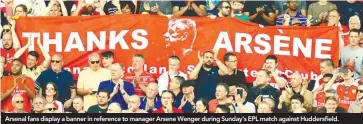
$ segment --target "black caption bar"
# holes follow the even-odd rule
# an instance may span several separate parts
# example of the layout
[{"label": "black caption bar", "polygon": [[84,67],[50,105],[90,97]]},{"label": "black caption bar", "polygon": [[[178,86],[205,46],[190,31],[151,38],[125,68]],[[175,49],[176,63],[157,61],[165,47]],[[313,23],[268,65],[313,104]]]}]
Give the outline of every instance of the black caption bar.
[{"label": "black caption bar", "polygon": [[66,113],[60,114],[23,114],[5,113],[1,113],[1,122],[5,124],[8,123],[53,123],[51,124],[60,123],[76,123],[87,122],[87,124],[94,123],[118,123],[122,122],[143,124],[160,123],[186,123],[184,124],[193,123],[222,123],[220,124],[229,123],[297,123],[332,123],[357,122],[363,122],[363,114],[300,114],[90,114],[92,113],[86,114]]}]

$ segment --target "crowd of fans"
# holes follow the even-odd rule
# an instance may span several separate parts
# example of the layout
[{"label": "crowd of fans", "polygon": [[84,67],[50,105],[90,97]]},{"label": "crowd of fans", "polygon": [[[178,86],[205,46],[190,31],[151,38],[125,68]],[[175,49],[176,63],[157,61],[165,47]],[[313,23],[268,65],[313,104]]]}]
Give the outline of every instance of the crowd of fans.
[{"label": "crowd of fans", "polygon": [[[354,0],[328,2],[327,0],[321,0],[313,2],[304,0],[246,1],[242,0],[226,1],[215,0],[197,1],[190,0],[182,1],[148,1],[90,0],[67,1],[63,0],[1,0],[1,41],[1,61],[0,65],[1,89],[1,111],[13,113],[309,113],[313,112],[324,113],[363,113],[363,35],[361,25],[363,13],[363,2]],[[277,69],[278,58],[272,54],[267,56],[254,82],[246,82],[244,72],[237,69],[238,60],[235,53],[226,53],[221,61],[218,57],[218,50],[208,51],[198,55],[199,61],[194,69],[189,75],[179,70],[181,61],[178,56],[171,56],[168,61],[168,71],[157,77],[143,70],[146,59],[142,54],[136,54],[131,58],[133,71],[125,74],[124,66],[113,59],[117,54],[111,51],[89,54],[88,59],[89,68],[80,72],[77,82],[71,73],[64,69],[64,56],[57,54],[51,55],[44,49],[40,40],[36,42],[45,58],[43,62],[39,62],[40,54],[34,50],[23,55],[30,45],[31,41],[21,46],[15,30],[15,20],[21,16],[77,16],[110,15],[114,14],[151,14],[163,16],[207,16],[213,19],[217,17],[229,17],[252,22],[265,26],[337,26],[340,30],[340,58],[339,65],[335,65],[329,57],[320,61],[320,73],[318,77],[312,80],[304,79],[298,71],[289,76],[283,74]]]}]

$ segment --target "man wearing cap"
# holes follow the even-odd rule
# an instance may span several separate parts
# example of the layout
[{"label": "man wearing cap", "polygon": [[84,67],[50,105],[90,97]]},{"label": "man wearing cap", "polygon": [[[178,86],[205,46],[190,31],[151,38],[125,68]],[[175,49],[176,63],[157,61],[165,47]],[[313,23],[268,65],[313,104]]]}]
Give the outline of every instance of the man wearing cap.
[{"label": "man wearing cap", "polygon": [[352,72],[354,73],[354,79],[358,79],[359,77],[363,76],[363,54],[363,48],[359,47],[360,37],[361,32],[357,29],[351,29],[349,33],[350,44],[347,46],[341,49],[340,54],[340,62],[343,66],[344,65],[348,64],[354,67]]},{"label": "man wearing cap", "polygon": [[[337,91],[338,97],[339,106],[343,108],[347,111],[351,103],[352,104],[355,100],[356,102],[357,97],[358,83],[354,81],[353,76],[353,67],[350,65],[344,65],[341,69],[337,69],[334,71],[332,79],[328,82],[324,88],[324,91],[326,91],[330,89],[333,89]],[[334,82],[339,76],[345,81],[333,84]]]},{"label": "man wearing cap", "polygon": [[193,81],[189,80],[182,83],[182,88],[183,96],[181,100],[177,102],[180,102],[180,106],[174,106],[176,107],[180,107],[178,108],[184,111],[182,112],[189,113],[193,113],[194,108],[195,104],[194,87],[195,83]]},{"label": "man wearing cap", "polygon": [[[298,5],[297,7],[298,1],[296,0],[290,0],[288,1],[287,2],[287,6],[288,8],[284,14],[281,14],[278,18],[276,22],[276,26],[298,26],[298,24],[300,24],[304,26],[306,25],[306,16],[302,15],[301,12],[297,11],[298,9]],[[296,23],[293,23],[294,22]]]}]

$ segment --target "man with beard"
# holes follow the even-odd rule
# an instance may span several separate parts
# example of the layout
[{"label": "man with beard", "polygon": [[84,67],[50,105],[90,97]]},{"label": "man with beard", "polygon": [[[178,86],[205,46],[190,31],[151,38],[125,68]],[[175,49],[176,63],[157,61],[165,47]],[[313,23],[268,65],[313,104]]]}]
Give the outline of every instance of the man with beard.
[{"label": "man with beard", "polygon": [[[280,94],[279,90],[278,90],[270,85],[269,84],[270,79],[269,75],[270,72],[266,70],[262,69],[257,74],[256,81],[254,82],[255,84],[248,92],[247,101],[252,102],[250,103],[255,103],[256,106],[258,106],[264,98],[272,97],[274,99],[275,103],[279,103],[279,98]],[[274,108],[277,108],[276,104]]]},{"label": "man with beard", "polygon": [[230,15],[231,6],[229,2],[227,1],[221,1],[218,5],[218,12],[217,17],[229,17]]},{"label": "man with beard", "polygon": [[97,95],[97,102],[98,104],[91,106],[88,108],[87,113],[105,113],[107,112],[108,104],[110,96],[110,95],[106,89],[102,89],[104,90],[99,91]]},{"label": "man with beard", "polygon": [[[278,62],[277,57],[274,55],[268,55],[265,60],[265,61],[264,65],[262,69],[269,71],[270,74],[268,75],[272,78],[271,79],[269,84],[273,87],[279,90],[280,88],[284,88],[286,83],[287,83],[287,76],[285,74],[279,73],[279,70],[277,70]],[[256,81],[254,81],[253,86],[257,86]],[[257,78],[256,79],[257,81]]]},{"label": "man with beard", "polygon": [[7,64],[6,65],[5,70],[10,72],[11,70],[11,65],[13,58],[14,60],[14,55],[16,52],[20,47],[20,43],[17,35],[14,28],[15,28],[15,25],[12,25],[12,29],[11,27],[12,32],[7,32],[3,34],[2,40],[2,44],[3,48],[0,48],[1,54],[1,56],[5,57],[6,59]]},{"label": "man with beard", "polygon": [[295,26],[293,22],[292,24],[292,20],[296,18],[301,22],[301,24],[305,26],[306,24],[306,16],[304,16],[301,12],[297,11],[298,9],[298,1],[296,0],[288,0],[287,3],[288,10],[287,8],[286,12],[282,12],[285,14],[281,14],[278,18],[276,22],[276,26],[282,26],[286,21],[291,22],[287,25],[294,26]]},{"label": "man with beard", "polygon": [[[214,50],[214,52],[208,51],[204,52],[202,57],[200,56],[200,52],[198,52],[199,63],[198,63],[194,69],[190,74],[190,80],[195,80],[196,85],[195,86],[195,90],[196,98],[204,98],[208,100],[210,100],[214,98],[214,96],[210,94],[214,94],[216,90],[217,83],[219,83],[219,76],[224,76],[222,75],[228,74],[228,70],[226,66],[218,59],[218,50]],[[214,61],[216,61],[217,67],[212,65]]]},{"label": "man with beard", "polygon": [[7,76],[2,78],[1,81],[1,109],[6,112],[13,111],[12,101],[13,97],[17,94],[19,94],[23,97],[24,101],[23,100],[24,105],[24,109],[27,113],[31,111],[31,104],[30,100],[35,97],[35,90],[34,83],[32,79],[23,75],[22,74],[22,69],[23,65],[20,59],[14,59],[12,63],[12,76]]},{"label": "man with beard", "polygon": [[[37,66],[37,65],[39,58],[39,53],[35,51],[32,51],[28,52],[27,58],[26,65],[24,65],[22,72],[25,75],[31,78],[35,81],[41,73],[42,72],[46,70],[49,66],[51,59],[50,55],[49,54],[42,45],[39,37],[37,40],[37,43],[45,59],[42,63],[41,65]],[[29,47],[32,42],[33,38],[29,38],[31,39],[25,46],[21,48],[15,53],[14,58],[19,58]]]}]

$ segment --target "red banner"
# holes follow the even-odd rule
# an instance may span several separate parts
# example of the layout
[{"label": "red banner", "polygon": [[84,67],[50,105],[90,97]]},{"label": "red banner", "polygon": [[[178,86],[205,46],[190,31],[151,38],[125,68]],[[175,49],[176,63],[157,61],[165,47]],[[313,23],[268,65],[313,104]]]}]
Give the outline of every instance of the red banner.
[{"label": "red banner", "polygon": [[[115,52],[115,61],[124,64],[127,72],[131,71],[131,59],[134,53],[140,53],[144,55],[146,59],[145,70],[153,74],[157,75],[167,71],[168,61],[168,57],[175,54],[181,58],[181,65],[180,69],[186,73],[190,73],[199,60],[197,56],[198,51],[203,51],[215,49],[220,49],[219,57],[223,62],[223,55],[227,52],[233,52],[237,54],[238,60],[238,68],[244,71],[247,77],[247,82],[252,82],[258,70],[260,70],[264,62],[265,57],[270,54],[275,54],[278,58],[279,63],[277,67],[289,76],[293,71],[297,70],[301,72],[304,77],[314,78],[319,71],[319,63],[322,58],[332,58],[337,65],[339,52],[338,37],[338,28],[334,27],[267,27],[261,28],[257,24],[246,22],[231,18],[218,18],[214,19],[198,17],[183,17],[170,19],[161,16],[145,15],[115,15],[111,16],[66,17],[25,17],[17,20],[17,32],[22,44],[25,44],[31,35],[36,38],[40,37],[43,42],[43,46],[48,49],[51,55],[57,52],[61,52],[65,59],[64,67],[72,72],[77,80],[77,74],[89,65],[87,55],[93,51],[101,52],[109,50]],[[38,51],[37,47],[31,46],[30,50],[34,49]]]}]

